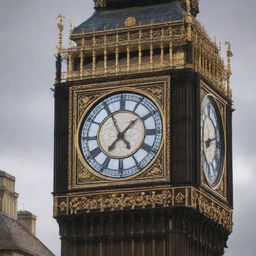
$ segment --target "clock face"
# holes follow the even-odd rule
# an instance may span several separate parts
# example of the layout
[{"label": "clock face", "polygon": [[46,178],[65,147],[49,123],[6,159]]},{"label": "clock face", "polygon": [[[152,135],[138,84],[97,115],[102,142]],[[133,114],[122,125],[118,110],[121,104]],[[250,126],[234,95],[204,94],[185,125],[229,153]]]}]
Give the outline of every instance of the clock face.
[{"label": "clock face", "polygon": [[202,102],[201,117],[201,159],[206,179],[209,185],[213,187],[217,185],[220,179],[222,172],[223,168],[224,154],[224,150],[223,131],[222,124],[218,110],[214,101],[210,96],[206,96]]},{"label": "clock face", "polygon": [[80,145],[83,156],[86,161],[94,171],[104,176],[112,178],[125,178],[136,174],[146,167],[153,159],[157,153],[160,147],[162,139],[162,121],[160,112],[156,105],[148,98],[138,93],[125,92],[111,95],[94,105],[85,118],[80,131]]}]

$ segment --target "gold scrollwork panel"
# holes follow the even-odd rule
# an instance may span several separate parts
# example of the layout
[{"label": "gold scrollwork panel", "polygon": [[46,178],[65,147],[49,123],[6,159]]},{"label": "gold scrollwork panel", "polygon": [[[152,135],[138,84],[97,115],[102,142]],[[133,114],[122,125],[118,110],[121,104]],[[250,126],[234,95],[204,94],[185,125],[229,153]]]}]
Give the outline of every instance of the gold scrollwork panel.
[{"label": "gold scrollwork panel", "polygon": [[232,211],[227,207],[205,193],[192,187],[157,187],[153,189],[123,191],[102,191],[98,193],[91,194],[87,193],[70,195],[61,197],[55,197],[54,210],[55,216],[83,213],[96,212],[116,211],[127,210],[154,208],[186,207],[194,209],[230,231],[232,230]]}]

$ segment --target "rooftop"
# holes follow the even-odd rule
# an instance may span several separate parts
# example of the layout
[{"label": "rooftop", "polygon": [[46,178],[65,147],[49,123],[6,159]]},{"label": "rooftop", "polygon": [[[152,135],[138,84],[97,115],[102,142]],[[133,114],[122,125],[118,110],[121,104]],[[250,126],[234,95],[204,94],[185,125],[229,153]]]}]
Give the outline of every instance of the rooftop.
[{"label": "rooftop", "polygon": [[9,249],[13,251],[16,250],[25,252],[29,255],[38,256],[55,256],[39,239],[37,239],[34,235],[27,231],[24,227],[19,224],[15,218],[12,218],[0,212],[0,251]]},{"label": "rooftop", "polygon": [[178,20],[182,20],[184,16],[185,11],[177,1],[171,1],[173,2],[144,6],[139,6],[126,8],[116,9],[107,9],[95,11],[93,15],[90,18],[74,29],[72,35],[78,34],[99,31],[110,30],[120,28],[127,26],[126,22],[128,17],[132,17],[134,20],[133,26],[140,26],[168,22]]}]

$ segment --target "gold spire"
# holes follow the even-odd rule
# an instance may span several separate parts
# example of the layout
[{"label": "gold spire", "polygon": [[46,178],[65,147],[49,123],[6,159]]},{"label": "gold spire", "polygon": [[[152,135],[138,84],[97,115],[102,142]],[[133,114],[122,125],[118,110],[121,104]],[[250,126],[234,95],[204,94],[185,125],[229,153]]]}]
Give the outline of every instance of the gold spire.
[{"label": "gold spire", "polygon": [[57,25],[59,30],[59,42],[57,47],[58,51],[58,55],[61,55],[62,53],[62,47],[63,35],[62,33],[64,28],[63,21],[64,17],[65,18],[61,13],[56,17],[57,21],[58,19],[59,21]]},{"label": "gold spire", "polygon": [[191,4],[190,0],[186,0],[186,9],[188,14],[191,15]]},{"label": "gold spire", "polygon": [[231,57],[233,57],[233,54],[231,50],[231,43],[230,41],[226,41],[225,44],[227,47],[226,56],[227,54],[227,88],[229,96],[231,96],[230,82],[230,78],[232,74],[231,65]]}]

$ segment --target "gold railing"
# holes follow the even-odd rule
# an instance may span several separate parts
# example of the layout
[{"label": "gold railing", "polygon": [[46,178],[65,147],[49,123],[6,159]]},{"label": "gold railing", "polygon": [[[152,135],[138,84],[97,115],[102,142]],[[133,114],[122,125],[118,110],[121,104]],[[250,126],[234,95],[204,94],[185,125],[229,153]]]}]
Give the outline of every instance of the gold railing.
[{"label": "gold railing", "polygon": [[[187,16],[183,20],[162,24],[157,24],[105,31],[101,31],[92,33],[72,34],[71,39],[75,41],[76,45],[63,50],[62,55],[67,61],[67,71],[62,73],[62,81],[70,81],[79,80],[96,77],[104,77],[121,74],[149,72],[161,70],[190,68],[200,73],[226,95],[231,97],[231,90],[228,85],[227,69],[220,55],[220,50],[215,42],[211,40],[207,33],[201,24],[194,18]],[[187,54],[193,55],[188,64]],[[190,44],[193,48],[185,47]]]}]

